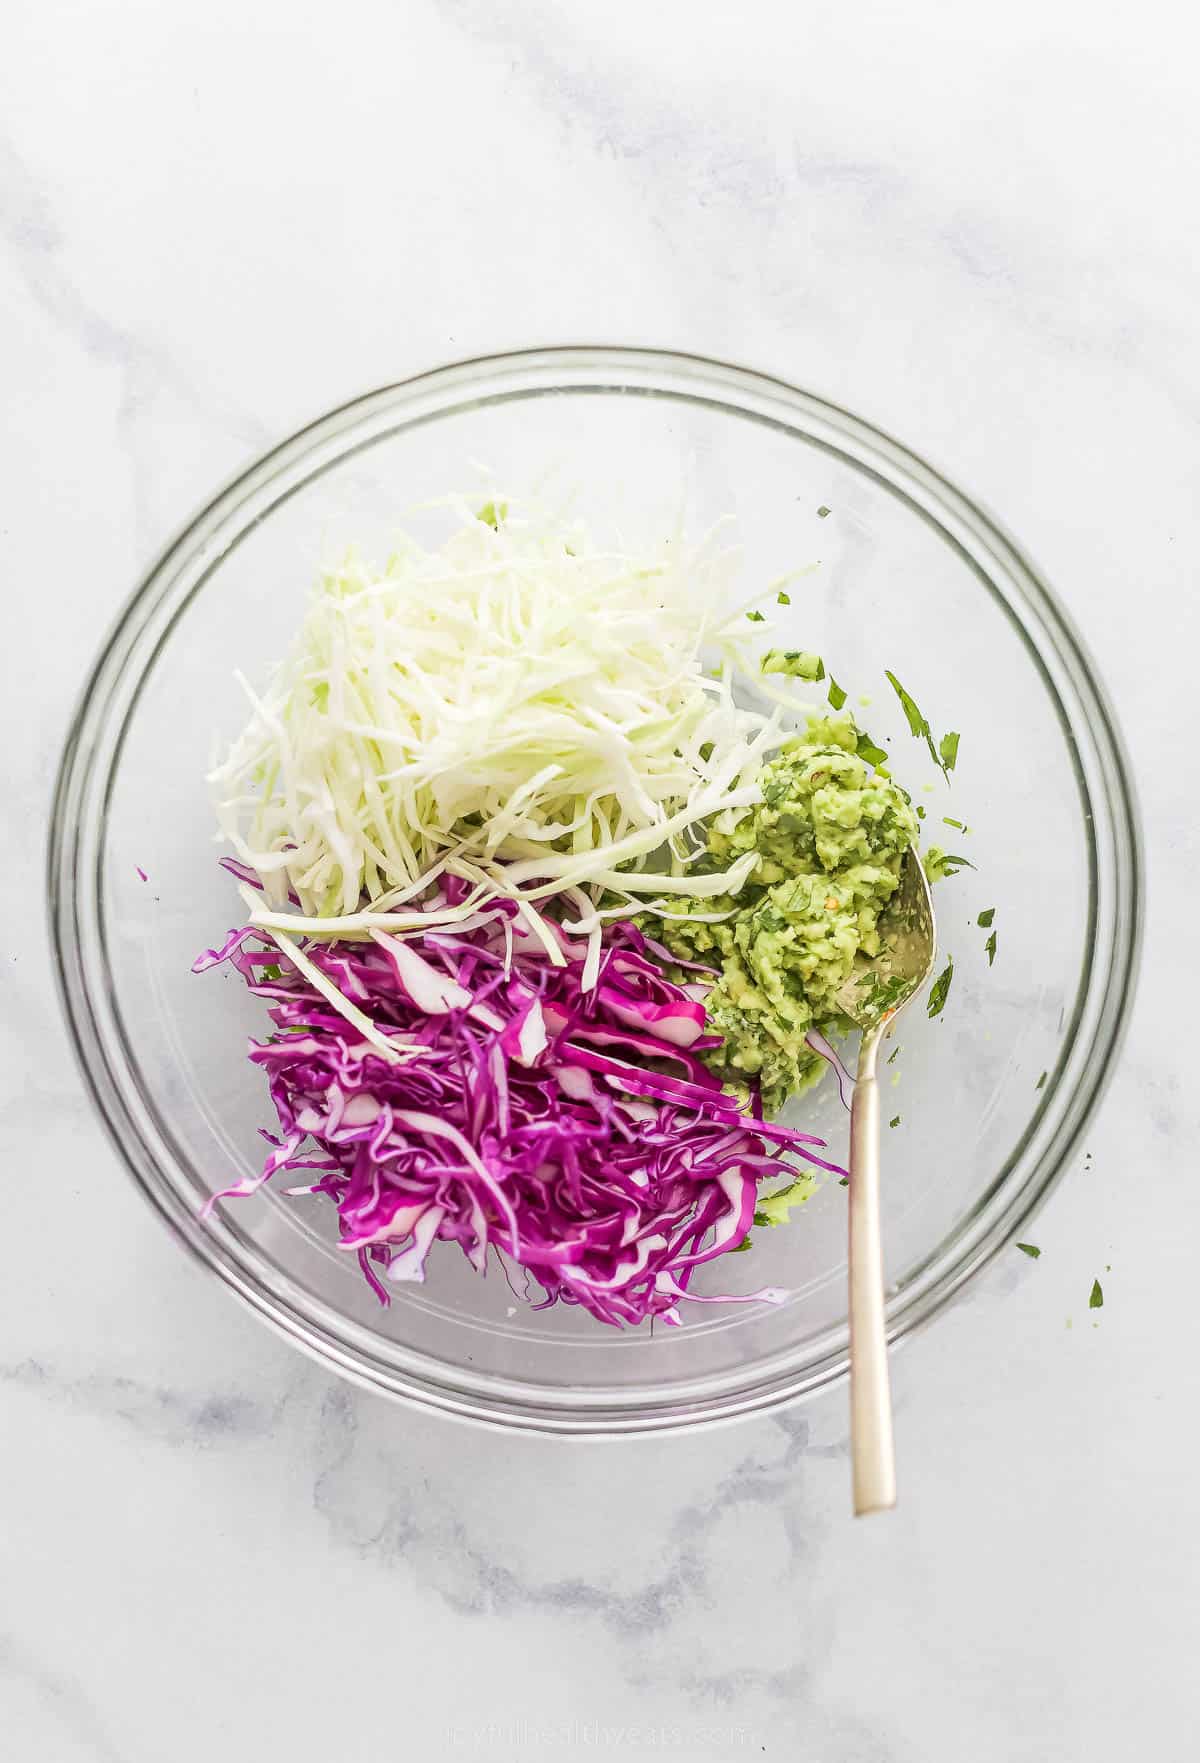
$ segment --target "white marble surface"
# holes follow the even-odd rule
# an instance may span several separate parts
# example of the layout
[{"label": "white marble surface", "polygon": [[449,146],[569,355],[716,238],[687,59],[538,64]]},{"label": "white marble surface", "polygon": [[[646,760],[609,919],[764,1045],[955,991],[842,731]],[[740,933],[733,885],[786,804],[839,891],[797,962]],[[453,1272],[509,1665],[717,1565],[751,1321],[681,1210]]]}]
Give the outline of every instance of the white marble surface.
[{"label": "white marble surface", "polygon": [[[311,1760],[763,1755],[812,1763],[1090,1763],[1191,1754],[1200,1698],[1194,1662],[1198,1598],[1196,1097],[1187,1016],[1195,991],[1197,556],[1200,552],[1200,313],[1194,29],[1183,6],[1148,0],[1111,25],[1085,4],[736,6],[714,27],[694,3],[413,0],[408,4],[9,0],[0,65],[2,461],[4,812],[0,1416],[0,1755],[14,1763],[192,1763],[218,1757]],[[844,1394],[714,1435],[605,1449],[480,1435],[361,1396],[289,1352],[184,1259],[125,1179],[84,1102],[52,994],[42,922],[41,829],[67,710],[103,630],[148,557],[208,490],[266,442],[354,392],[446,359],[529,342],[654,341],[745,359],[856,407],[942,464],[1022,535],[1080,621],[1117,697],[1135,759],[1149,832],[1150,906],[1144,984],[1121,1070],[1076,1169],[1038,1221],[1039,1264],[1014,1255],[897,1362],[902,1505],[891,1520],[856,1527],[847,1517]],[[1104,1266],[1107,1303],[1094,1328],[1085,1298]]]}]

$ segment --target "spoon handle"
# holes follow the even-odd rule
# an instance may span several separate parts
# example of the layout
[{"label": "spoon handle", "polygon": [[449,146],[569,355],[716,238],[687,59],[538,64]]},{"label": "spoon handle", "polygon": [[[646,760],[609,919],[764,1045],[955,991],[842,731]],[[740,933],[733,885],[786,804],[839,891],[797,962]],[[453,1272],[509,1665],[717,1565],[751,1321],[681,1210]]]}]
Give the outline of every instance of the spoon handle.
[{"label": "spoon handle", "polygon": [[877,1027],[863,1034],[850,1122],[849,1208],[849,1291],[852,1465],[855,1515],[863,1515],[895,1506],[896,1493],[892,1416],[884,1309],[879,1193],[880,1104],[876,1065],[882,1030]]}]

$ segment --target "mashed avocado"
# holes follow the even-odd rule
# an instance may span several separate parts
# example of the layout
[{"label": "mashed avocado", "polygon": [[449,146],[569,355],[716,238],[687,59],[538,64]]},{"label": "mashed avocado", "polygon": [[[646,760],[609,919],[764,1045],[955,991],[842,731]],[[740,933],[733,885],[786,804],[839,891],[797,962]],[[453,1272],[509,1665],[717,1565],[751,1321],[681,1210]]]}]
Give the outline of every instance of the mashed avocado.
[{"label": "mashed avocado", "polygon": [[[750,850],[758,853],[758,865],[738,895],[691,901],[688,916],[664,919],[656,932],[676,956],[720,967],[721,976],[706,1000],[709,1029],[724,1040],[705,1056],[713,1069],[730,1084],[758,1076],[765,1108],[775,1110],[791,1094],[815,1080],[825,1065],[804,1043],[808,1030],[845,1027],[834,1000],[858,952],[879,953],[879,915],[896,887],[903,853],[917,836],[917,821],[905,793],[859,754],[863,741],[849,714],[811,721],[804,737],[792,740],[763,772],[761,805],[719,815],[710,827],[705,869],[723,869]],[[730,913],[718,922],[703,922],[702,915]]]}]

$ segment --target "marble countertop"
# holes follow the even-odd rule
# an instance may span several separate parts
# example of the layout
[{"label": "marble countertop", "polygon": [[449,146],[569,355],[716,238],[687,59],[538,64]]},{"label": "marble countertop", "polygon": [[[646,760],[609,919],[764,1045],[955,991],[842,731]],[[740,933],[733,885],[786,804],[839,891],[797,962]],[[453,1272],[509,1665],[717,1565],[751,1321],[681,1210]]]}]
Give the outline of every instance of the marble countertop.
[{"label": "marble countertop", "polygon": [[[175,1763],[266,1757],[360,1763],[406,1758],[779,1757],[814,1763],[1093,1763],[1188,1753],[1200,1708],[1194,1653],[1198,1606],[1197,1101],[1188,1040],[1197,842],[1192,766],[1200,624],[1200,270],[1193,223],[1200,152],[1193,27],[1177,4],[1148,0],[1117,25],[1081,2],[1017,0],[1004,8],[739,6],[713,26],[694,5],[417,0],[412,5],[14,0],[0,70],[0,332],[3,373],[4,793],[0,1220],[9,1249],[0,1318],[0,1752],[15,1763]],[[84,1100],[53,994],[42,915],[41,829],[69,708],[103,632],[148,559],[209,490],[262,446],[353,393],[448,359],[534,342],[661,342],[759,365],[855,408],[940,464],[1023,537],[1081,626],[1120,707],[1143,797],[1150,887],[1143,984],[1121,1066],[1081,1160],[1037,1222],[1042,1260],[1005,1259],[895,1363],[903,1503],[886,1522],[848,1519],[845,1391],[714,1434],[601,1447],[478,1434],[354,1391],[275,1340],[180,1253],[127,1181]],[[1085,1309],[1092,1278],[1106,1267],[1104,1311]]]}]

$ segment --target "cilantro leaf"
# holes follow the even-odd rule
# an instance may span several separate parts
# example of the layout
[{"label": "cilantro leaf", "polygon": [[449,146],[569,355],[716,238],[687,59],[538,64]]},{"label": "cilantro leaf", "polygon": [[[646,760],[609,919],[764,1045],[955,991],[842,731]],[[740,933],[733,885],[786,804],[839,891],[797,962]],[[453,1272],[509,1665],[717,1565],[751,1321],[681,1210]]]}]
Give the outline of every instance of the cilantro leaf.
[{"label": "cilantro leaf", "polygon": [[985,949],[987,954],[989,967],[993,965],[997,949],[997,933],[993,929],[987,939],[985,945]]},{"label": "cilantro leaf", "polygon": [[897,1115],[890,1120],[889,1125],[893,1129],[901,1123],[901,1116]]},{"label": "cilantro leaf", "polygon": [[508,516],[508,504],[502,501],[498,504],[490,500],[478,510],[477,519],[497,530],[500,523]]},{"label": "cilantro leaf", "polygon": [[953,958],[950,957],[946,967],[934,983],[930,993],[927,1005],[927,1015],[931,1019],[939,1015],[944,1007],[952,982],[954,970]]},{"label": "cilantro leaf", "polygon": [[834,710],[840,710],[846,702],[847,694],[830,675],[828,690],[828,701]]},{"label": "cilantro leaf", "polygon": [[790,597],[785,591],[780,590],[777,596],[777,603],[784,606],[789,606],[791,603]]},{"label": "cilantro leaf", "polygon": [[924,855],[924,865],[929,882],[933,882],[955,875],[961,867],[975,868],[974,864],[963,856],[944,852],[937,846],[930,846]]},{"label": "cilantro leaf", "polygon": [[861,758],[868,764],[876,768],[880,766],[886,761],[888,756],[885,750],[876,745],[866,733],[860,731],[857,740],[856,749],[857,756]]},{"label": "cilantro leaf", "polygon": [[1031,1258],[1036,1259],[1040,1257],[1041,1251],[1040,1247],[1032,1244],[1019,1242],[1015,1245],[1018,1249]]},{"label": "cilantro leaf", "polygon": [[991,928],[995,914],[995,907],[990,907],[980,913],[977,920],[978,925],[983,928]]},{"label": "cilantro leaf", "polygon": [[1103,1291],[1100,1282],[1095,1279],[1089,1298],[1089,1309],[1097,1309],[1103,1307],[1104,1301]]},{"label": "cilantro leaf", "polygon": [[747,619],[753,622],[765,622],[764,615],[759,609],[750,610],[746,615]]},{"label": "cilantro leaf", "polygon": [[912,697],[890,670],[885,670],[885,675],[900,700],[911,733],[919,739],[929,736],[929,724]]},{"label": "cilantro leaf", "polygon": [[[958,731],[947,732],[939,744],[935,745],[930,724],[911,695],[890,670],[885,670],[885,675],[899,699],[912,736],[924,740],[932,759],[949,783],[949,772],[955,768],[960,740]],[[947,824],[966,830],[959,821],[948,820]]]},{"label": "cilantro leaf", "polygon": [[818,517],[823,519],[828,517],[831,512],[830,508],[822,504],[817,511]]},{"label": "cilantro leaf", "polygon": [[892,1052],[885,1063],[890,1066],[893,1063],[901,1049],[899,1043]]},{"label": "cilantro leaf", "polygon": [[924,740],[935,765],[945,772],[946,768],[933,741],[930,725],[912,697],[890,670],[885,670],[885,675],[899,699],[910,731],[914,737]]},{"label": "cilantro leaf", "polygon": [[1043,1070],[1035,1087],[1036,1090],[1039,1091],[1044,1088],[1048,1077],[1048,1072]]},{"label": "cilantro leaf", "polygon": [[918,818],[923,821],[926,817],[926,810],[923,805],[917,805],[916,812]]}]

